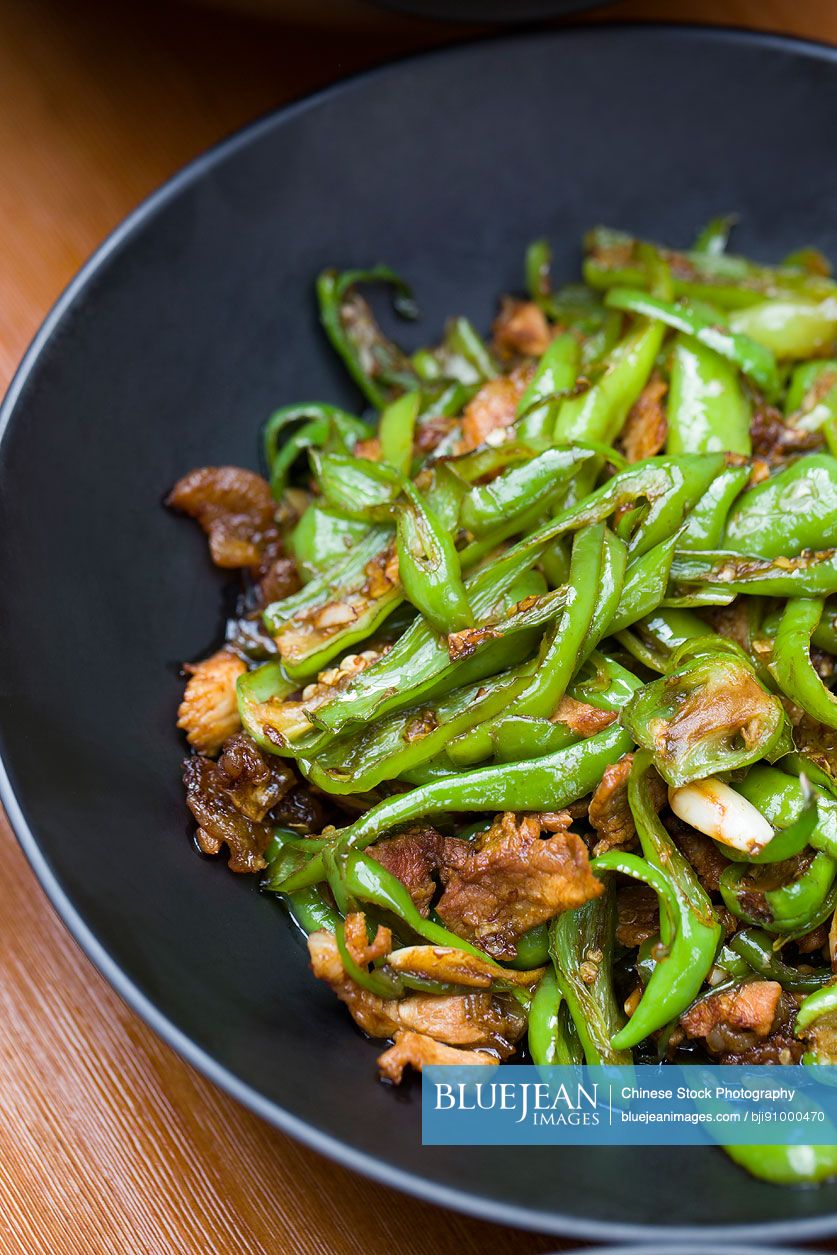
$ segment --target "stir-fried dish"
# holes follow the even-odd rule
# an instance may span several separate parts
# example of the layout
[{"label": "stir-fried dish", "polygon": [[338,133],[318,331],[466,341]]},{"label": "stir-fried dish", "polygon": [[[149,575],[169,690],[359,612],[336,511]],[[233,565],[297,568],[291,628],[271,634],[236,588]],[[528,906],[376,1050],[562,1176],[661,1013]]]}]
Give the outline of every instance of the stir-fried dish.
[{"label": "stir-fried dish", "polygon": [[[837,645],[837,287],[821,254],[806,248],[773,268],[727,253],[728,220],[717,220],[683,253],[598,228],[585,239],[584,284],[554,287],[547,243],[533,243],[526,258],[527,298],[504,297],[487,344],[464,317],[449,321],[440,345],[408,353],[384,333],[364,292],[388,287],[398,315],[416,317],[410,289],[390,269],[322,273],[316,286],[323,328],[365,400],[361,417],[330,404],[296,404],[277,411],[264,426],[265,477],[238,467],[201,467],[177,482],[168,503],[201,523],[217,566],[242,570],[245,586],[222,648],[190,666],[178,722],[191,747],[183,778],[201,852],[226,855],[233,871],[257,873],[306,934],[311,966],[368,1036],[386,1041],[378,1066],[389,1082],[430,1063],[617,1063],[693,1058],[733,1064],[837,1062],[837,697],[832,691]],[[731,1149],[749,1170],[777,1182],[837,1176],[837,1147]]]}]

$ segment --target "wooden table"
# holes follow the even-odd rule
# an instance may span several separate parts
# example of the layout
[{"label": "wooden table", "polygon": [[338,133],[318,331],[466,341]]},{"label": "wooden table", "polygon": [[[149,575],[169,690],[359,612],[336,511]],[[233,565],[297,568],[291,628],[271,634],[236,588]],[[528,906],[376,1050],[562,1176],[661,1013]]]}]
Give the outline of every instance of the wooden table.
[{"label": "wooden table", "polygon": [[[46,900],[0,814],[0,910],[4,939],[0,976],[0,1245],[2,1253],[185,1252],[387,1252],[414,1253],[539,1252],[573,1245],[468,1219],[404,1197],[328,1163],[255,1118],[196,1074],[125,1007],[71,941]],[[449,27],[397,19],[373,36],[302,30],[157,0],[109,4],[102,0],[0,0],[0,385],[4,388],[49,305],[105,234],[145,195],[201,149],[261,112],[366,65],[459,35]],[[837,4],[827,0],[630,0],[604,12],[622,18],[674,18],[750,25],[837,42]]]}]

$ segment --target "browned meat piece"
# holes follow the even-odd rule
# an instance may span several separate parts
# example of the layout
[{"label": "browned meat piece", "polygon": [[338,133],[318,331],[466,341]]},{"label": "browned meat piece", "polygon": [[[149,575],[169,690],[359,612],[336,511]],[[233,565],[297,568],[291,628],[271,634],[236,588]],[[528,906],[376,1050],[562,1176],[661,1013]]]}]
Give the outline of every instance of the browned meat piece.
[{"label": "browned meat piece", "polygon": [[276,542],[269,545],[259,565],[252,572],[258,591],[258,604],[263,607],[275,601],[283,600],[300,589],[301,584],[295,560],[283,555],[281,543],[277,537]]},{"label": "browned meat piece", "polygon": [[[328,983],[348,1008],[359,1027],[371,1037],[391,1037],[400,1030],[413,1030],[450,1045],[491,1048],[502,1058],[508,1057],[525,1030],[526,1017],[516,1000],[482,990],[454,995],[411,994],[401,999],[383,999],[355,984],[344,971],[335,939],[331,933],[319,930],[308,937],[309,954],[314,975]],[[364,956],[367,960],[381,953],[380,947]],[[350,950],[357,962],[359,956]]]},{"label": "browned meat piece", "polygon": [[707,608],[702,615],[716,633],[739,644],[745,651],[749,651],[751,630],[747,602],[747,598],[737,597],[729,605]]},{"label": "browned meat piece", "polygon": [[275,538],[274,517],[275,505],[269,485],[261,476],[242,468],[226,466],[197,468],[178,481],[167,498],[167,504],[196,519],[208,537],[211,556],[217,566],[227,568],[257,567],[260,563],[265,544]]},{"label": "browned meat piece", "polygon": [[715,914],[718,921],[722,927],[726,938],[730,937],[739,930],[740,922],[725,906],[714,903],[713,908]]},{"label": "browned meat piece", "polygon": [[398,1031],[395,1035],[394,1044],[381,1054],[377,1060],[381,1077],[396,1085],[401,1083],[404,1071],[408,1066],[420,1072],[424,1066],[446,1065],[497,1065],[500,1059],[484,1051],[471,1051],[446,1045],[426,1035],[411,1031]]},{"label": "browned meat piece", "polygon": [[421,914],[427,916],[436,888],[433,874],[438,870],[445,844],[445,838],[429,825],[414,828],[368,847],[366,853],[376,859],[403,883]]},{"label": "browned meat piece", "polygon": [[485,383],[466,406],[462,422],[462,435],[456,450],[461,453],[470,451],[485,443],[494,432],[502,438],[505,432],[515,422],[516,408],[524,389],[521,377],[516,372],[510,376],[500,376]]},{"label": "browned meat piece", "polygon": [[445,845],[441,875],[444,891],[436,909],[446,926],[478,945],[495,958],[513,958],[516,953],[515,940],[532,927],[601,894],[603,887],[590,870],[587,850],[580,837],[563,830],[543,839],[539,817],[508,812],[497,818],[488,831],[473,842],[450,840]]},{"label": "browned meat piece", "polygon": [[354,456],[368,460],[377,461],[381,460],[381,447],[379,438],[376,436],[366,439],[357,441],[354,447]]},{"label": "browned meat piece", "polygon": [[778,1026],[782,988],[776,981],[755,980],[732,989],[709,995],[693,1005],[680,1018],[680,1024],[689,1038],[703,1038],[710,1053],[721,1055],[742,1052],[758,1040],[767,1038]]},{"label": "browned meat piece", "polygon": [[264,754],[249,735],[242,732],[233,736],[225,743],[218,764],[227,777],[226,790],[238,810],[248,818],[260,824],[287,793],[294,778],[291,769],[271,755]]},{"label": "browned meat piece", "polygon": [[549,324],[541,309],[533,302],[504,296],[500,311],[492,327],[494,348],[501,359],[507,361],[519,357],[539,357],[545,352],[551,341],[551,332]]},{"label": "browned meat piece", "polygon": [[829,943],[829,927],[828,923],[823,923],[799,939],[797,945],[799,952],[803,954],[814,954],[825,949]]},{"label": "browned meat piece", "polygon": [[805,1046],[786,1031],[774,1033],[762,1040],[756,1040],[742,1050],[725,1052],[720,1057],[720,1063],[744,1066],[775,1065],[795,1065],[799,1063],[805,1050]]},{"label": "browned meat piece", "polygon": [[654,372],[628,415],[619,438],[619,443],[628,461],[632,463],[654,456],[664,447],[667,435],[667,420],[663,402],[669,387],[659,374]]},{"label": "browned meat piece", "polygon": [[245,664],[228,650],[222,649],[201,662],[183,666],[189,677],[178,711],[177,727],[184,731],[190,744],[202,754],[215,754],[227,738],[241,727],[236,697],[236,681],[247,669]]},{"label": "browned meat piece", "polygon": [[828,727],[811,718],[794,706],[787,711],[794,726],[794,741],[799,752],[832,777],[837,777],[837,730]]},{"label": "browned meat piece", "polygon": [[641,883],[625,885],[617,890],[617,918],[616,937],[621,944],[634,949],[659,932],[659,907],[657,897],[651,888]]},{"label": "browned meat piece", "polygon": [[754,456],[765,459],[769,464],[774,464],[789,456],[821,447],[823,441],[822,434],[817,431],[807,431],[795,428],[786,423],[780,411],[763,402],[755,411],[751,420],[750,431]]},{"label": "browned meat piece", "polygon": [[675,841],[693,867],[703,887],[710,893],[718,892],[721,874],[730,864],[711,838],[672,817],[667,824]]},{"label": "browned meat piece", "polygon": [[[628,784],[634,755],[626,753],[617,763],[608,766],[590,801],[588,813],[589,822],[599,838],[593,851],[596,856],[612,848],[628,848],[635,844],[636,830],[628,800]],[[665,785],[656,772],[650,772],[649,779],[653,804],[658,812],[666,800]]]},{"label": "browned meat piece", "polygon": [[254,742],[241,733],[230,742],[229,755],[225,752],[217,763],[200,756],[191,757],[184,762],[183,773],[187,804],[199,826],[196,838],[203,853],[218,854],[225,842],[228,848],[230,869],[237,872],[253,872],[265,867],[264,852],[271,838],[273,826],[266,818],[270,808],[276,805],[293,786],[295,778],[291,767],[281,760],[263,755]]},{"label": "browned meat piece", "polygon": [[616,712],[604,710],[578,701],[565,694],[551,717],[552,722],[565,724],[576,734],[582,737],[590,736],[607,727],[618,717]]},{"label": "browned meat piece", "polygon": [[456,419],[445,416],[436,416],[423,420],[417,427],[415,437],[415,451],[420,454],[427,454],[433,452],[445,437],[450,434],[456,425]]},{"label": "browned meat piece", "polygon": [[273,809],[273,818],[276,825],[294,829],[302,835],[308,835],[321,832],[326,824],[326,814],[321,800],[315,796],[304,786],[298,785],[290,790]]}]

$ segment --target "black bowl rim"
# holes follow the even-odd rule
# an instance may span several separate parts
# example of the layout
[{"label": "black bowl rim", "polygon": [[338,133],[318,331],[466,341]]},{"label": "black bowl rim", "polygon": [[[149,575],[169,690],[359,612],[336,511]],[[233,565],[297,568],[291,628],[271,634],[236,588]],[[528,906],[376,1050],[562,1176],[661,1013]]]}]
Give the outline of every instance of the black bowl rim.
[{"label": "black bowl rim", "polygon": [[[695,1226],[639,1224],[573,1217],[489,1199],[430,1181],[356,1149],[332,1135],[314,1129],[236,1077],[161,1012],[99,942],[52,871],[14,793],[5,763],[0,755],[0,800],[24,853],[56,913],[81,949],[128,1006],[190,1065],[255,1114],[308,1147],[352,1171],[429,1203],[499,1224],[599,1241],[684,1241],[692,1246],[720,1241],[764,1240],[772,1244],[788,1238],[805,1241],[837,1234],[837,1211],[809,1219],[735,1225]],[[567,39],[583,34],[605,39],[613,32],[652,30],[680,40],[703,39],[763,47],[837,64],[837,47],[813,40],[736,26],[654,21],[621,21],[597,23],[541,24],[496,32],[405,55],[346,77],[269,112],[238,129],[191,160],[140,203],[99,245],[54,303],[21,360],[0,406],[0,451],[26,383],[63,320],[105,263],[131,240],[134,233],[184,189],[242,147],[297,116],[320,106],[353,86],[401,71],[402,67],[427,59],[478,56],[482,45],[508,40]]]}]

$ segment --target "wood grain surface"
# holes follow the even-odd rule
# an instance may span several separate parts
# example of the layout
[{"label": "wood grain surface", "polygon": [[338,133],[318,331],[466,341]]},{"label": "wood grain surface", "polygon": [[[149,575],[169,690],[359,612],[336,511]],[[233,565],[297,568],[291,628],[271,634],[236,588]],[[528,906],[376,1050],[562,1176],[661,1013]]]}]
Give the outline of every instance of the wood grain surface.
[{"label": "wood grain surface", "polygon": [[[0,972],[0,1252],[26,1255],[111,1252],[267,1252],[468,1255],[489,1250],[500,1255],[562,1249],[574,1244],[498,1227],[431,1207],[352,1175],[292,1142],[245,1111],[196,1074],[123,1005],[63,931],[0,815],[2,954]],[[3,389],[49,306],[94,247],[140,199],[201,149],[261,112],[345,74],[406,51],[461,37],[461,29],[398,18],[363,34],[298,28],[176,3],[90,0],[0,0],[0,385]],[[710,21],[772,29],[837,43],[837,2],[827,0],[634,0],[605,9],[604,16]]]}]

